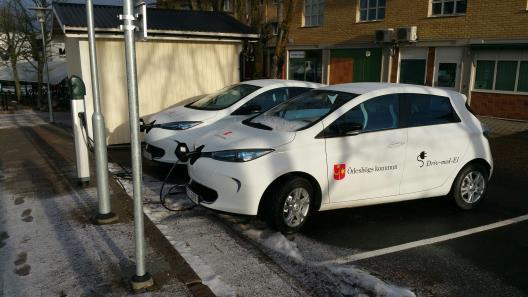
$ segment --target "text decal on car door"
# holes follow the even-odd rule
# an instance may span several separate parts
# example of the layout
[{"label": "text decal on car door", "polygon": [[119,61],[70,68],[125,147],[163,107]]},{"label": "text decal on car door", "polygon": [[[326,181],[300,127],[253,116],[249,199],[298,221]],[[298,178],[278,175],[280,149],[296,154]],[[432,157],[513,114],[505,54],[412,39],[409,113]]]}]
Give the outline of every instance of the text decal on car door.
[{"label": "text decal on car door", "polygon": [[344,179],[346,172],[346,164],[342,163],[343,164],[335,164],[334,167],[334,179],[336,180],[340,180]]}]

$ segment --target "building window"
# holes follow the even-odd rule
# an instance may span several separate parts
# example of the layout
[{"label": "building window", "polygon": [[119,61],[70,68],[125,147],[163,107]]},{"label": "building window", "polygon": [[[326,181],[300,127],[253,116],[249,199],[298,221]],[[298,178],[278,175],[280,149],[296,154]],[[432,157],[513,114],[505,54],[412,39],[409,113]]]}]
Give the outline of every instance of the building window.
[{"label": "building window", "polygon": [[517,91],[520,92],[528,92],[528,61],[521,61],[520,64],[519,71],[519,75],[517,87]]},{"label": "building window", "polygon": [[432,10],[431,15],[436,16],[450,15],[465,14],[467,7],[467,0],[432,0]]},{"label": "building window", "polygon": [[477,61],[474,85],[474,89],[479,90],[490,90],[512,92],[528,92],[528,61],[502,60],[497,61],[495,60],[479,60]]},{"label": "building window", "polygon": [[324,6],[324,0],[304,0],[304,26],[307,27],[319,26],[323,24]]},{"label": "building window", "polygon": [[368,21],[383,20],[385,15],[385,11],[386,1],[384,0],[360,0],[359,13],[359,19],[361,22]]},{"label": "building window", "polygon": [[400,75],[399,82],[401,83],[421,85],[425,85],[425,81],[426,59],[402,59],[400,63]]},{"label": "building window", "polygon": [[314,82],[318,83],[322,82],[322,50],[296,50],[294,51],[289,51],[289,58],[288,79]]},{"label": "building window", "polygon": [[230,0],[224,0],[223,5],[223,11],[227,12],[231,12],[233,9],[232,5],[232,1]]},{"label": "building window", "polygon": [[271,22],[270,25],[271,30],[271,34],[274,36],[277,36],[279,33],[279,23],[277,22]]},{"label": "building window", "polygon": [[493,83],[495,67],[495,61],[479,60],[481,61],[477,61],[477,67],[474,86],[476,89],[489,90],[493,90]]},{"label": "building window", "polygon": [[282,1],[280,0],[272,0],[272,4],[276,5],[280,3]]}]

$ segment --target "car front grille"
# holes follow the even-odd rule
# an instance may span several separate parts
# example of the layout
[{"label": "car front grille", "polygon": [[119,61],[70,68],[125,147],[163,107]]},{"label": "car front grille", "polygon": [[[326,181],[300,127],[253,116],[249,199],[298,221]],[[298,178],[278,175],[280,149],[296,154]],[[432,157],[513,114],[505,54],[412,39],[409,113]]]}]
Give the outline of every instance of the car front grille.
[{"label": "car front grille", "polygon": [[148,144],[146,147],[146,151],[151,154],[152,158],[154,159],[158,159],[164,156],[165,154],[165,150],[161,148]]},{"label": "car front grille", "polygon": [[203,202],[210,203],[215,202],[218,197],[218,195],[216,191],[192,180],[189,186],[193,192],[194,192],[200,196]]}]

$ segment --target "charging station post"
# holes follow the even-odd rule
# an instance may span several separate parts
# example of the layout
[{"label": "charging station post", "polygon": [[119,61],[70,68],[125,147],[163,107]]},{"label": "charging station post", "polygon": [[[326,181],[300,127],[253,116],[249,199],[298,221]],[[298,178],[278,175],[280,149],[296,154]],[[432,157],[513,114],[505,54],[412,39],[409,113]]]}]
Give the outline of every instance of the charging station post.
[{"label": "charging station post", "polygon": [[[139,290],[153,286],[154,282],[152,276],[146,271],[145,264],[145,243],[143,213],[143,195],[142,172],[141,145],[139,135],[140,131],[139,112],[136,60],[135,35],[136,30],[133,1],[131,0],[123,0],[123,14],[119,16],[123,23],[121,28],[124,32],[125,46],[125,53],[128,99],[129,119],[131,142],[131,151],[133,182],[134,215],[135,235],[136,272],[131,281],[132,289]],[[138,26],[143,29],[146,37],[146,27]],[[138,3],[138,7],[142,7],[146,3]],[[147,25],[145,20],[142,25]]]},{"label": "charging station post", "polygon": [[73,75],[69,80],[70,95],[71,103],[72,126],[73,130],[76,160],[77,177],[80,185],[84,185],[90,181],[89,154],[88,150],[89,140],[87,133],[87,131],[85,136],[86,126],[85,101],[84,100],[86,93],[85,86],[81,78]]},{"label": "charging station post", "polygon": [[118,218],[111,210],[110,194],[109,191],[107,151],[106,135],[104,118],[101,111],[97,64],[96,45],[94,27],[93,4],[93,0],[86,0],[86,10],[89,50],[91,77],[92,90],[94,109],[92,120],[94,139],[94,146],[96,166],[97,190],[98,200],[99,204],[98,208],[98,212],[93,219],[96,224],[109,224],[117,222]]}]

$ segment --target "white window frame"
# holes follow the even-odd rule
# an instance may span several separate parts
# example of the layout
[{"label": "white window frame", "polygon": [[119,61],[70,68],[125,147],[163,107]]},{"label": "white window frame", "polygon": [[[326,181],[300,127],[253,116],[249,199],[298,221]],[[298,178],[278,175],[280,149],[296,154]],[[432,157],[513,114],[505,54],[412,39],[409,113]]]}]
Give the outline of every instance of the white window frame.
[{"label": "white window frame", "polygon": [[274,36],[278,36],[279,34],[279,22],[275,21],[274,22],[270,22],[271,30],[271,34]]},{"label": "white window frame", "polygon": [[304,0],[303,17],[303,27],[317,27],[322,25],[324,20],[324,5],[325,0]]},{"label": "white window frame", "polygon": [[[382,6],[378,5],[380,0],[376,0],[376,5],[372,7],[370,5],[370,0],[366,0],[367,7],[361,7],[361,0],[359,0],[358,3],[357,18],[357,22],[370,22],[381,21],[385,19],[387,1],[384,2],[386,3]],[[373,19],[369,20],[368,18],[370,9],[376,9],[376,15],[375,19]],[[379,9],[384,9],[384,14],[383,18],[379,18]],[[365,20],[361,20],[361,13],[362,11],[366,11],[366,18]]]},{"label": "white window frame", "polygon": [[[467,11],[467,2],[470,0],[466,0],[466,12],[461,13],[457,13],[457,5],[460,0],[431,0],[430,5],[430,16],[433,17],[451,16],[455,16],[466,15]],[[453,7],[453,13],[444,13],[444,9],[446,1],[447,2],[454,2]],[[433,11],[433,7],[435,3],[441,3],[441,13],[439,14],[434,14]]]},{"label": "white window frame", "polygon": [[[528,59],[524,58],[499,58],[501,59],[494,58],[488,59],[490,58],[483,57],[475,59],[475,72],[472,83],[472,91],[487,93],[497,93],[510,94],[527,95],[527,92],[518,91],[518,86],[521,62],[528,62]],[[497,90],[495,89],[496,85],[496,81],[497,73],[498,62],[503,62],[501,61],[506,61],[517,62],[514,90],[513,91]],[[475,88],[476,79],[477,73],[477,65],[478,61],[494,61],[494,71],[492,85],[492,89],[479,89]]]},{"label": "white window frame", "polygon": [[223,11],[226,12],[231,12],[233,11],[232,0],[224,0],[223,5]]}]

